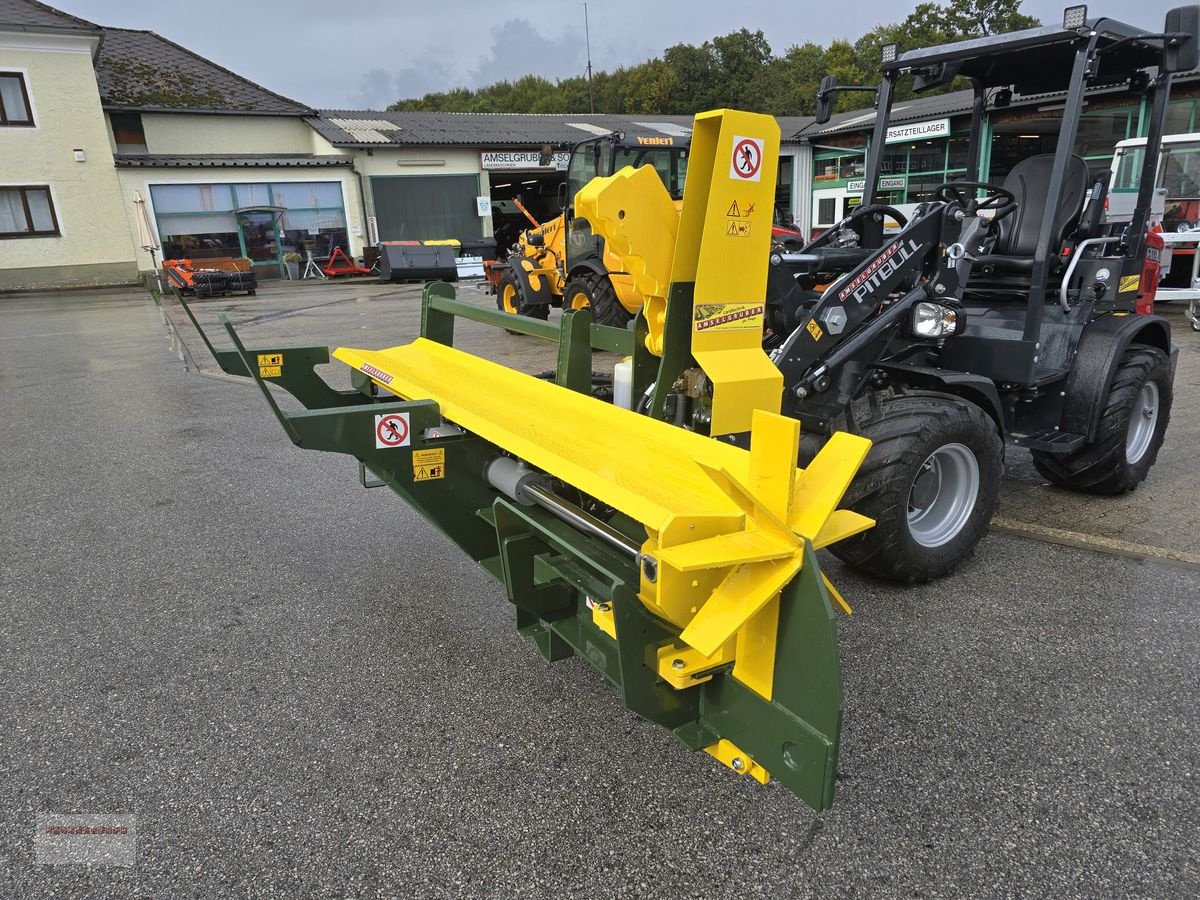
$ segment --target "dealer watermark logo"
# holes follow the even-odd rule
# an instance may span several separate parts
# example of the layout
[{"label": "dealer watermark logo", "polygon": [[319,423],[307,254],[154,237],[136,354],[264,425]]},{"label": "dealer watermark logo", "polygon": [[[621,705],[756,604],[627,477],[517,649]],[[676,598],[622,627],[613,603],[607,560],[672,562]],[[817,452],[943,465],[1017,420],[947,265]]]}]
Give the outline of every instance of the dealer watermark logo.
[{"label": "dealer watermark logo", "polygon": [[76,815],[38,814],[33,843],[35,862],[40,865],[60,865],[79,864],[95,866],[134,866],[136,857],[136,818],[130,815],[110,814],[80,814]]}]

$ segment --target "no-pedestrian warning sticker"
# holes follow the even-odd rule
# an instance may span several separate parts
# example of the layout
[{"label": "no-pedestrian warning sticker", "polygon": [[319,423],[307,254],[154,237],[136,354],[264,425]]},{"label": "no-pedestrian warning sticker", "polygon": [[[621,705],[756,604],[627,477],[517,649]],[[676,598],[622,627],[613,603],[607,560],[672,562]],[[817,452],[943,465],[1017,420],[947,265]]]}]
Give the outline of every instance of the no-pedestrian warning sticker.
[{"label": "no-pedestrian warning sticker", "polygon": [[730,177],[738,180],[757,182],[761,180],[761,167],[764,148],[764,143],[763,139],[734,135],[733,140],[733,152],[731,160],[731,166]]},{"label": "no-pedestrian warning sticker", "polygon": [[375,440],[377,449],[382,449],[410,446],[410,425],[408,413],[392,413],[375,416]]}]

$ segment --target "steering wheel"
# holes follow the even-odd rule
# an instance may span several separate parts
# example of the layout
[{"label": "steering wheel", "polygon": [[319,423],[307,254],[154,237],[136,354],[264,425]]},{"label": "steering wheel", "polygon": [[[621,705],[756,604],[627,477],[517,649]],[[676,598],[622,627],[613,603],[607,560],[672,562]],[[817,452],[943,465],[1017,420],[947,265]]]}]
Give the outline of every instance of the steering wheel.
[{"label": "steering wheel", "polygon": [[[1014,194],[1003,187],[989,183],[969,181],[958,181],[950,183],[944,183],[936,189],[935,198],[948,203],[954,203],[970,214],[983,210],[995,210],[992,221],[997,222],[1015,211],[1018,205]],[[984,198],[968,197],[960,188],[969,188],[982,189],[988,193]]]},{"label": "steering wheel", "polygon": [[852,221],[870,214],[879,213],[886,215],[896,220],[902,228],[908,225],[908,218],[902,213],[894,207],[882,204],[869,204],[860,206],[853,210],[847,218],[847,221]]}]

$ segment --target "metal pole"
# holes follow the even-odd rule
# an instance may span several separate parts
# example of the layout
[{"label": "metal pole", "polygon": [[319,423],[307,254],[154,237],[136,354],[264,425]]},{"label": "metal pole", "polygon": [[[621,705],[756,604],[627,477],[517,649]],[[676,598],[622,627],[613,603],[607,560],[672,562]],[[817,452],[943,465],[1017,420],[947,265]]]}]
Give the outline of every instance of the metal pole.
[{"label": "metal pole", "polygon": [[573,504],[563,500],[539,484],[533,483],[524,486],[524,490],[535,502],[539,506],[581,531],[598,538],[636,561],[642,552],[639,545],[602,521],[592,516]]},{"label": "metal pole", "polygon": [[587,3],[584,1],[585,23],[585,37],[587,57],[587,71],[589,95],[589,101],[590,113],[595,114],[594,97],[592,79],[592,65],[590,55],[590,30],[588,16]]}]

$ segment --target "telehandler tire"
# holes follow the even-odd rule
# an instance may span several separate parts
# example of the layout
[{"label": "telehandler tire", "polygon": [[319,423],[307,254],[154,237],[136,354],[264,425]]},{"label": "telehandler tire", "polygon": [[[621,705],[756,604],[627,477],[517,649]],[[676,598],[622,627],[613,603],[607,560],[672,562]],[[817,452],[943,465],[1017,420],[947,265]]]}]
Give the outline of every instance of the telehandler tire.
[{"label": "telehandler tire", "polygon": [[[507,271],[501,276],[496,289],[496,302],[499,310],[514,315],[523,315],[534,319],[547,320],[549,309],[548,304],[527,304],[524,300],[523,292],[519,281],[511,271]],[[521,333],[506,329],[512,335]]]},{"label": "telehandler tire", "polygon": [[611,281],[606,275],[592,272],[573,277],[567,284],[564,293],[564,309],[590,308],[593,315],[593,321],[597,324],[620,328],[625,328],[633,317],[621,304]]},{"label": "telehandler tire", "polygon": [[907,583],[931,580],[947,575],[971,555],[987,531],[997,505],[1002,471],[1002,441],[992,418],[975,403],[939,393],[871,394],[868,403],[854,406],[848,429],[873,441],[870,452],[843,500],[843,505],[876,520],[875,528],[831,546],[829,551],[854,567],[882,578]]},{"label": "telehandler tire", "polygon": [[1168,424],[1172,401],[1172,383],[1168,357],[1161,349],[1136,345],[1126,350],[1114,375],[1095,441],[1068,455],[1053,455],[1034,451],[1032,455],[1036,470],[1054,484],[1076,491],[1104,495],[1114,495],[1131,491],[1146,478],[1157,457]]}]

